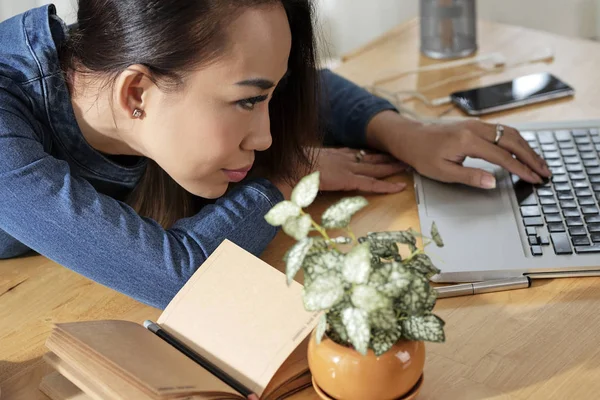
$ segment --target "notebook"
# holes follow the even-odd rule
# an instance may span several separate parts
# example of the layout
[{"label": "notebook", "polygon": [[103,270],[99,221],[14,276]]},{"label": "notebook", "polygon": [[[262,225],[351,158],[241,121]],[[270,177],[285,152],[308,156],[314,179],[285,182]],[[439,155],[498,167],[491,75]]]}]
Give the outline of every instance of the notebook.
[{"label": "notebook", "polygon": [[[308,337],[318,322],[319,313],[305,311],[301,298],[302,285],[294,281],[289,287],[284,274],[226,239],[197,271],[169,304],[158,320],[160,327],[217,367],[264,399],[282,399],[312,384],[306,356]],[[56,371],[42,380],[40,389],[53,400],[74,399],[176,399],[223,400],[244,399],[242,395],[165,341],[139,324],[127,321],[103,320],[56,324],[46,343],[50,352],[43,357]]]}]

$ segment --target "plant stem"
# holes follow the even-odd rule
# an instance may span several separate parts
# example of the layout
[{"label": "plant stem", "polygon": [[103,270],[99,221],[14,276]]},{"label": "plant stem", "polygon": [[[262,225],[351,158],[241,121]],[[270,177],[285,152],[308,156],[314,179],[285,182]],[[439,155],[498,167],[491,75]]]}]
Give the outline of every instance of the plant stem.
[{"label": "plant stem", "polygon": [[424,253],[424,251],[420,249],[415,250],[417,251],[411,253],[404,261],[409,261],[417,255],[420,254]]},{"label": "plant stem", "polygon": [[332,243],[332,245],[334,249],[339,251],[339,250],[336,245],[332,241],[325,229],[315,222],[310,215],[301,210],[300,213],[303,215],[307,215],[310,217],[311,223],[314,229],[319,232],[328,243]]},{"label": "plant stem", "polygon": [[348,226],[346,229],[346,232],[350,235],[350,239],[351,238],[353,242],[357,242],[357,238],[356,237],[352,231]]}]

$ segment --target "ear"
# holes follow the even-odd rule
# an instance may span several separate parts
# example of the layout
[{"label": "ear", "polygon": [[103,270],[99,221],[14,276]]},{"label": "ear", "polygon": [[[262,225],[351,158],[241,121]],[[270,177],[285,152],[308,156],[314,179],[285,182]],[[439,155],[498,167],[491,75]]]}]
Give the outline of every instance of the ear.
[{"label": "ear", "polygon": [[135,119],[134,110],[142,110],[141,119],[150,111],[146,109],[150,103],[149,98],[158,88],[150,79],[150,71],[145,67],[141,65],[132,65],[122,72],[117,79],[114,89],[114,93],[116,100],[115,107],[118,114],[124,118]]}]

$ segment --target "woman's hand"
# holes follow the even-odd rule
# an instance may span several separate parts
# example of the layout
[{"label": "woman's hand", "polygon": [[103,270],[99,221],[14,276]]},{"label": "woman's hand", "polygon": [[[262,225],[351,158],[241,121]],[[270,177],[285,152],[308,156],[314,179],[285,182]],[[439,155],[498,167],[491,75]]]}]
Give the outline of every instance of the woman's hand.
[{"label": "woman's hand", "polygon": [[[320,148],[314,150],[316,155],[315,171],[320,171],[320,191],[358,191],[374,193],[396,193],[405,189],[406,184],[389,182],[382,179],[402,172],[407,168],[406,164],[389,155],[346,148]],[[284,182],[273,182],[283,194],[286,199],[290,198],[293,187]]]},{"label": "woman's hand", "polygon": [[406,187],[406,183],[393,183],[381,179],[397,174],[406,170],[407,166],[390,155],[356,150],[347,148],[323,148],[317,150],[317,161],[315,169],[320,171],[321,179],[320,190],[327,191],[359,191],[375,193],[395,193],[401,191]]},{"label": "woman's hand", "polygon": [[248,396],[248,400],[259,400],[259,398],[256,394],[252,394]]},{"label": "woman's hand", "polygon": [[542,177],[548,178],[551,174],[544,160],[534,151],[515,129],[504,125],[504,133],[497,145],[493,143],[496,137],[496,125],[475,121],[468,121],[450,124],[437,124],[425,125],[407,120],[394,112],[383,112],[375,117],[369,126],[368,137],[371,144],[385,150],[410,165],[422,175],[444,182],[457,183],[488,189],[496,188],[496,178],[488,172],[462,166],[466,157],[479,158],[500,166],[530,183],[542,183]]}]

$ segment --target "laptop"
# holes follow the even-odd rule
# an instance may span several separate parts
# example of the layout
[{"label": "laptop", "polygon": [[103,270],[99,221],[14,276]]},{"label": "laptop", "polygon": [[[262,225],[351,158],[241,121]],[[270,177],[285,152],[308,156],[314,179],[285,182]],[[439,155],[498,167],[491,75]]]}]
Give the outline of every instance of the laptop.
[{"label": "laptop", "polygon": [[466,159],[465,166],[484,169],[494,174],[497,180],[497,189],[483,190],[455,184],[446,184],[415,174],[415,189],[422,232],[430,232],[431,223],[435,222],[445,243],[444,247],[427,246],[425,251],[442,272],[431,279],[436,282],[469,282],[514,277],[524,275],[541,278],[584,276],[600,276],[600,120],[546,123],[506,124],[517,128],[535,151],[546,159],[553,175],[549,183],[532,186],[500,167],[478,159]]}]

